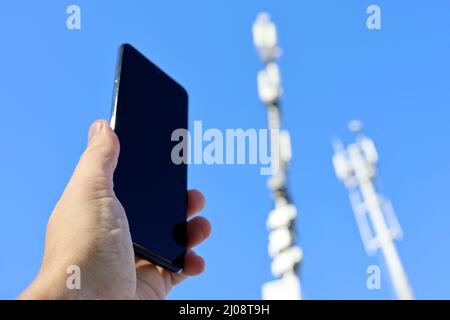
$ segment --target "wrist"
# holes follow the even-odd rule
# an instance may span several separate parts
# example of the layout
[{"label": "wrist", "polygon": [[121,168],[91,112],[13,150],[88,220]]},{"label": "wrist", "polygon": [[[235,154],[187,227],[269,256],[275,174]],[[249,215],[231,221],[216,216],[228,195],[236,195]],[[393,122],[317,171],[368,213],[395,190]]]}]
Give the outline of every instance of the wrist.
[{"label": "wrist", "polygon": [[17,299],[24,300],[73,300],[82,299],[81,290],[76,288],[72,289],[67,285],[67,280],[69,275],[64,272],[56,272],[52,271],[46,272],[41,271],[33,281],[20,295]]}]

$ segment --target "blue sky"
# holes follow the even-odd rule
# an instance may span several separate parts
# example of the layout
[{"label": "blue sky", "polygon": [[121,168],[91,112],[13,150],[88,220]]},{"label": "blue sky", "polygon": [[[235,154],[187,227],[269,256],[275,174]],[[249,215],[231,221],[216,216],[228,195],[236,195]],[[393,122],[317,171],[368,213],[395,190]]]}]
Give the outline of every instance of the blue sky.
[{"label": "blue sky", "polygon": [[[261,66],[252,44],[251,26],[258,12],[269,11],[278,26],[280,43],[284,53],[280,60],[284,89],[283,106],[284,126],[291,131],[293,154],[290,181],[293,199],[299,208],[298,236],[305,255],[301,274],[304,297],[308,299],[392,299],[393,294],[385,277],[380,291],[366,289],[366,267],[379,261],[366,256],[344,187],[335,177],[331,162],[331,137],[340,136],[348,143],[351,138],[346,129],[347,120],[358,118],[364,121],[367,134],[375,140],[381,157],[379,185],[383,193],[392,200],[405,235],[397,246],[417,298],[450,298],[450,220],[448,199],[450,187],[450,154],[448,125],[450,96],[450,77],[449,2],[444,0],[426,1],[364,1],[270,1],[266,0],[230,1],[10,1],[2,4],[0,15],[1,53],[0,101],[2,109],[0,174],[1,220],[0,229],[0,298],[14,298],[27,286],[39,268],[47,219],[62,191],[85,145],[88,126],[95,118],[109,118],[117,49],[123,41],[133,44],[186,87],[190,95],[190,120],[202,120],[205,128],[262,128],[266,125],[265,112],[257,97],[256,74]],[[204,213],[213,222],[213,236],[197,250],[206,258],[207,269],[203,276],[191,279],[173,291],[169,298],[205,299],[260,299],[260,285],[271,279],[265,220],[272,205],[266,186],[266,177],[260,176],[257,165],[193,166],[189,170],[189,186],[202,190],[208,199]],[[369,31],[366,27],[366,8],[375,2],[382,9],[382,31]],[[82,30],[66,29],[66,8],[72,4],[80,5],[82,14]]]}]

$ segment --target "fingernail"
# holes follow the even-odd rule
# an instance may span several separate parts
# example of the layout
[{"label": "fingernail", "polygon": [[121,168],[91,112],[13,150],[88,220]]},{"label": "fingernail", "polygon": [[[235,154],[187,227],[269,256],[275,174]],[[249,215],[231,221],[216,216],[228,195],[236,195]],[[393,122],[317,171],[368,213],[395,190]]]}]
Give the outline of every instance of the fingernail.
[{"label": "fingernail", "polygon": [[90,142],[93,137],[102,130],[102,129],[104,125],[103,121],[95,121],[91,126],[89,130],[88,137],[88,141]]}]

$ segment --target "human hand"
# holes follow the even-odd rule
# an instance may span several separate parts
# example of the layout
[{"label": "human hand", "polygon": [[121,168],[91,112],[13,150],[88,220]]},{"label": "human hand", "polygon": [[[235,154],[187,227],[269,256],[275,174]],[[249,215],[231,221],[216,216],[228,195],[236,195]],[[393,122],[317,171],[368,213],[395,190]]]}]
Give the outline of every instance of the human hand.
[{"label": "human hand", "polygon": [[[20,299],[164,299],[172,287],[190,276],[202,273],[204,269],[204,260],[190,249],[202,242],[209,236],[211,229],[208,220],[202,217],[195,217],[187,223],[187,250],[183,274],[176,274],[158,267],[143,259],[134,256],[133,247],[125,211],[113,192],[113,175],[117,162],[120,148],[118,138],[105,120],[100,120],[93,123],[89,131],[88,145],[79,162],[63,194],[54,209],[48,221],[43,261],[39,272],[33,283],[21,294]],[[188,219],[204,207],[204,196],[194,189],[188,192]],[[79,266],[81,278],[81,289],[68,289],[66,283],[68,276],[67,271],[69,266]]]}]

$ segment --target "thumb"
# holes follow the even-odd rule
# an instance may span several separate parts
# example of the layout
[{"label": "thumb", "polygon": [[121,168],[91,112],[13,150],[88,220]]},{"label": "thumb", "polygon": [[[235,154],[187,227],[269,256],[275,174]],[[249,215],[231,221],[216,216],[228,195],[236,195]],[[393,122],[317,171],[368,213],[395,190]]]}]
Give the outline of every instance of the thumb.
[{"label": "thumb", "polygon": [[75,172],[75,176],[82,178],[96,178],[100,177],[105,178],[112,182],[113,174],[117,164],[120,148],[119,141],[115,133],[105,120],[97,120],[90,126],[88,137],[88,146],[81,157]]}]

